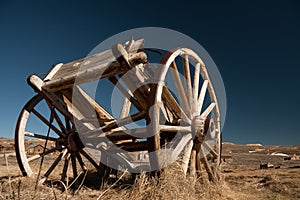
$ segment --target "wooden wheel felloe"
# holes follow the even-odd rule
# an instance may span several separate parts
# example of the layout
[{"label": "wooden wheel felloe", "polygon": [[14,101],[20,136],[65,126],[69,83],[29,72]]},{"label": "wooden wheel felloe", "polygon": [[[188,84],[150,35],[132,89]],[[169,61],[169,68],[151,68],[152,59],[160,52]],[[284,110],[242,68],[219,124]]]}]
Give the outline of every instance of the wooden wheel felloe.
[{"label": "wooden wheel felloe", "polygon": [[[44,180],[51,176],[55,179],[61,178],[60,180],[65,181],[67,177],[76,178],[80,173],[78,172],[87,170],[87,160],[91,161],[92,165],[98,166],[89,156],[85,151],[81,142],[74,128],[72,120],[60,112],[55,108],[42,96],[38,94],[27,103],[22,110],[19,116],[15,132],[15,141],[16,155],[18,163],[23,175],[28,176],[38,176],[39,171]],[[44,158],[48,158],[43,161],[40,160]]]},{"label": "wooden wheel felloe", "polygon": [[[159,153],[153,153],[151,157],[151,167],[158,168],[164,165],[163,161],[159,158],[160,150],[162,146],[169,142],[175,142],[170,137],[172,130],[175,130],[184,137],[191,137],[182,144],[180,148],[174,149],[173,155],[177,157],[183,149],[182,160],[182,166],[184,173],[188,172],[192,175],[203,175],[204,170],[209,180],[216,180],[218,177],[218,170],[220,155],[220,116],[217,98],[205,65],[199,56],[192,50],[185,48],[178,48],[168,53],[161,62],[161,66],[155,73],[154,77],[155,83],[151,86],[150,100],[151,98],[149,113],[151,121],[147,130],[153,132],[153,137],[149,139],[152,150]],[[183,128],[189,131],[183,133]]]}]

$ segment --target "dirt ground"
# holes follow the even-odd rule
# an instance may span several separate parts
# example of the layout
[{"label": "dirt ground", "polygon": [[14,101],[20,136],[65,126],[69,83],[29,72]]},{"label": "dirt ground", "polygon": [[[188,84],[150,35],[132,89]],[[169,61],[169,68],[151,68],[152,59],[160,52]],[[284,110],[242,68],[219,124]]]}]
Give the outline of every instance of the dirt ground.
[{"label": "dirt ground", "polygon": [[[93,177],[93,174],[88,174],[85,178],[90,181],[84,182],[80,190],[62,190],[54,184],[46,185],[41,185],[35,190],[36,179],[32,178],[22,177],[14,155],[6,156],[1,152],[0,157],[0,199],[23,199],[27,198],[44,199],[96,199],[100,197],[100,199],[240,199],[285,199],[300,199],[300,160],[284,160],[282,156],[269,155],[273,152],[293,153],[300,155],[299,147],[258,147],[266,150],[250,153],[251,149],[257,149],[257,147],[250,147],[243,145],[223,145],[223,150],[224,154],[232,157],[232,160],[228,160],[221,165],[221,173],[222,179],[220,183],[214,184],[199,181],[192,185],[190,180],[186,179],[177,171],[166,172],[160,180],[153,180],[143,176],[136,180],[135,184],[128,184],[119,180],[107,186],[100,190],[90,183],[96,180],[88,179],[88,176]],[[260,169],[260,163],[271,163],[274,167],[266,169]]]}]

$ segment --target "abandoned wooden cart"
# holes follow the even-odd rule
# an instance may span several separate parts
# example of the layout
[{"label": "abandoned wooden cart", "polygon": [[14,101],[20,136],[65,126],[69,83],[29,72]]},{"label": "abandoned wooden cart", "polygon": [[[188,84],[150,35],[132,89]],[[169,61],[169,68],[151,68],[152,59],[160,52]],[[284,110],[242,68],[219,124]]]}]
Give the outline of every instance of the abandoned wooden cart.
[{"label": "abandoned wooden cart", "polygon": [[[69,63],[56,65],[42,79],[37,75],[31,75],[28,79],[28,84],[38,93],[23,107],[17,122],[15,134],[15,144],[18,163],[23,175],[28,176],[35,176],[40,173],[44,180],[53,176],[59,176],[62,181],[72,178],[76,178],[79,174],[93,167],[104,176],[108,168],[118,170],[127,170],[133,173],[138,173],[148,171],[159,171],[177,159],[181,164],[183,172],[195,176],[201,176],[213,181],[218,179],[218,172],[220,153],[220,117],[218,103],[213,86],[204,62],[193,50],[186,48],[178,48],[171,50],[163,55],[157,55],[157,50],[143,48],[143,39],[136,41],[132,40],[122,44],[115,44],[111,49]],[[94,92],[89,91],[88,85],[96,82],[98,86]],[[149,61],[160,56],[160,62],[156,64]],[[43,149],[29,151],[29,147],[34,148],[35,144]],[[115,102],[113,106],[109,104]]]}]

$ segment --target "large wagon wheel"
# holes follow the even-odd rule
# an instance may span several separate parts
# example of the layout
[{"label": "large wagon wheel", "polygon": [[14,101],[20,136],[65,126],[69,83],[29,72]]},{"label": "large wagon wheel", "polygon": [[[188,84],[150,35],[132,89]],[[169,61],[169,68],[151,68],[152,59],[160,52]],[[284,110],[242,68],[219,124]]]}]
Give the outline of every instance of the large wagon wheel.
[{"label": "large wagon wheel", "polygon": [[19,166],[24,176],[31,176],[35,177],[39,174],[43,177],[41,180],[45,180],[50,176],[57,180],[59,176],[62,181],[65,181],[67,177],[76,179],[80,171],[83,172],[88,169],[87,160],[96,167],[98,167],[97,163],[93,160],[83,148],[83,146],[75,130],[72,120],[64,115],[55,108],[42,96],[39,94],[30,99],[24,107],[21,112],[18,119],[15,132],[15,141],[16,155]]},{"label": "large wagon wheel", "polygon": [[[149,143],[152,147],[151,151],[156,151],[151,156],[151,164],[153,169],[162,168],[164,164],[160,157],[160,150],[166,142],[172,142],[173,137],[169,137],[174,131],[181,135],[180,137],[191,135],[193,139],[187,140],[179,150],[173,149],[179,151],[183,149],[182,160],[182,168],[185,173],[189,172],[192,175],[205,175],[209,180],[213,181],[218,179],[218,170],[220,155],[220,117],[218,103],[211,81],[204,63],[198,55],[192,50],[185,48],[178,48],[168,53],[161,62],[162,66],[156,72],[154,76],[155,84],[152,84],[150,97],[151,99],[149,113],[150,120],[148,128],[148,131],[153,133],[153,137],[149,139]],[[172,155],[178,156],[180,151]],[[168,88],[174,83],[174,88]]]}]

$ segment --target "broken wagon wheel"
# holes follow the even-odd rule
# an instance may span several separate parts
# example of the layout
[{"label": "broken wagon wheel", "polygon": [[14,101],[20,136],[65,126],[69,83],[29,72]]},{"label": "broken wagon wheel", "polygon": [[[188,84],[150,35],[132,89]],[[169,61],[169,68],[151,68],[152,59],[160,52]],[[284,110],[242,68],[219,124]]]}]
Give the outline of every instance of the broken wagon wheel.
[{"label": "broken wagon wheel", "polygon": [[[89,161],[96,167],[98,167],[97,163],[87,154],[83,148],[84,147],[75,131],[73,123],[71,120],[49,104],[45,98],[39,94],[30,99],[24,107],[21,112],[18,119],[15,132],[16,155],[19,166],[24,176],[35,176],[38,174],[41,166],[42,181],[44,181],[51,176],[56,179],[59,177],[63,182],[68,177],[76,179],[79,174],[81,167],[81,171],[86,171],[87,167],[86,162]],[[48,119],[51,114],[53,117],[53,123]],[[43,157],[46,158],[42,164],[41,161]]]},{"label": "broken wagon wheel", "polygon": [[183,150],[182,160],[182,166],[184,173],[190,172],[192,175],[196,174],[204,174],[200,172],[205,171],[209,180],[213,180],[217,179],[220,154],[220,116],[217,98],[205,65],[199,56],[192,50],[185,48],[177,48],[166,55],[161,62],[162,66],[157,69],[154,76],[155,83],[151,87],[149,117],[148,131],[154,136],[148,139],[151,148],[150,151],[156,152],[150,155],[152,169],[159,169],[165,165],[164,161],[160,158],[161,154],[160,150],[165,141],[173,141],[168,139],[168,135],[174,137],[174,132],[180,135],[181,138],[185,137],[190,138],[178,144],[169,156],[174,156],[170,160],[175,160]]}]

